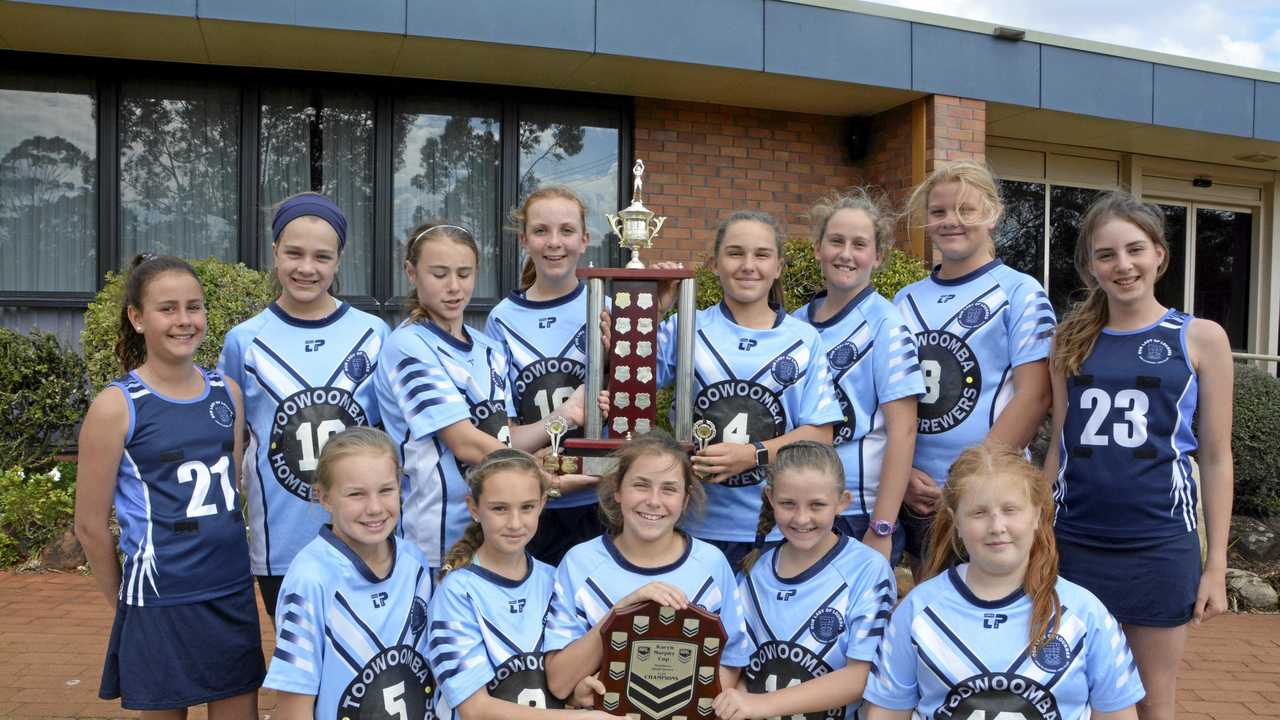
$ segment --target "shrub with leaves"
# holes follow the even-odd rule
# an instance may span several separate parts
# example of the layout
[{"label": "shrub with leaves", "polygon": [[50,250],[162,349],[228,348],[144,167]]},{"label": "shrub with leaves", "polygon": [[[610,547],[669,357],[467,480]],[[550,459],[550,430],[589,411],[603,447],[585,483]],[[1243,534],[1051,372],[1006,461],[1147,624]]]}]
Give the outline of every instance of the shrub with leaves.
[{"label": "shrub with leaves", "polygon": [[73,522],[76,467],[75,463],[61,463],[47,472],[28,472],[16,467],[0,472],[0,568],[12,566],[25,561],[37,553],[48,543],[58,538],[71,527]]},{"label": "shrub with leaves", "polygon": [[[191,262],[204,289],[207,314],[207,334],[195,358],[197,364],[208,368],[215,365],[227,332],[236,325],[260,311],[275,298],[270,276],[239,263],[232,264],[211,258]],[[119,319],[125,273],[107,275],[107,282],[86,311],[84,329],[81,336],[90,381],[95,393],[121,374],[114,347],[119,336]]]},{"label": "shrub with leaves", "polygon": [[42,470],[51,466],[56,452],[71,440],[71,434],[87,409],[88,399],[84,362],[76,352],[62,348],[53,335],[39,331],[24,335],[0,328],[0,467],[19,467]]},{"label": "shrub with leaves", "polygon": [[1280,435],[1280,381],[1266,372],[1250,365],[1235,365],[1232,438],[1235,488],[1235,511],[1240,514],[1264,517],[1280,514],[1280,444],[1276,443]]}]

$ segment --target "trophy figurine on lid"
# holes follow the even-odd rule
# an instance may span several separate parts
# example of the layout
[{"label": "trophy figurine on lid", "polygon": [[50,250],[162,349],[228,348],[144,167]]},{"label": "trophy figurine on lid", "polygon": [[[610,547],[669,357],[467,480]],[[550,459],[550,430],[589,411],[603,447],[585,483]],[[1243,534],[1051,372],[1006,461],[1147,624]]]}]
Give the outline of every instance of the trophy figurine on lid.
[{"label": "trophy figurine on lid", "polygon": [[[633,168],[633,199],[628,207],[607,217],[623,248],[631,252],[626,268],[579,268],[575,274],[587,282],[587,365],[584,438],[561,440],[562,428],[547,428],[553,439],[552,453],[545,458],[544,468],[551,473],[605,475],[616,465],[608,455],[625,444],[629,435],[647,433],[657,426],[657,339],[661,310],[658,306],[659,283],[678,280],[677,358],[674,401],[674,439],[692,448],[693,433],[692,382],[696,282],[691,268],[647,268],[640,259],[640,250],[649,248],[666,219],[642,205],[644,162],[638,159]],[[605,307],[606,280],[609,288],[612,345],[606,362],[599,319]],[[600,409],[594,400],[604,388],[609,392],[610,416],[607,429]]]}]

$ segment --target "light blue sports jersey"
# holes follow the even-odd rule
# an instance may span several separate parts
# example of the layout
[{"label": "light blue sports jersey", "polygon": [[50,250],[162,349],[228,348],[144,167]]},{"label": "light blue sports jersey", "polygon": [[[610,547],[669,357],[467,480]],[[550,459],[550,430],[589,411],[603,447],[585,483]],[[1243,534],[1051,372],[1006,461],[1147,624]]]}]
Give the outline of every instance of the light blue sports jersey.
[{"label": "light blue sports jersey", "polygon": [[915,337],[925,390],[919,402],[914,467],[927,473],[940,485],[944,485],[950,465],[963,450],[984,440],[1013,395],[1012,373],[1015,367],[1047,358],[1056,321],[1047,295],[1036,279],[1008,267],[997,259],[957,279],[939,279],[936,273],[901,290],[893,300]]},{"label": "light blue sports jersey", "polygon": [[721,664],[729,668],[746,666],[750,653],[743,614],[742,600],[731,568],[721,550],[688,535],[685,551],[675,562],[661,567],[643,568],[630,563],[616,548],[607,534],[575,546],[568,551],[556,572],[554,594],[547,622],[546,651],[560,650],[591,630],[618,601],[649,582],[660,581],[681,589],[691,603],[719,616],[727,638],[721,658]]},{"label": "light blue sports jersey", "polygon": [[436,697],[436,716],[442,720],[458,720],[457,707],[484,687],[490,696],[513,703],[541,708],[562,708],[564,704],[547,689],[543,657],[545,628],[544,621],[550,607],[555,569],[528,556],[528,573],[520,580],[511,580],[471,563],[446,575],[431,603],[431,644],[429,659],[439,686]]},{"label": "light blue sports jersey", "polygon": [[898,309],[868,286],[833,316],[818,323],[813,316],[826,300],[825,290],[793,315],[814,326],[820,333],[843,417],[834,430],[834,445],[843,463],[847,488],[853,497],[844,515],[869,515],[873,513],[879,490],[882,460],[886,445],[886,428],[880,406],[905,397],[923,395],[924,389],[913,335],[905,325]]},{"label": "light blue sports jersey", "polygon": [[[802,574],[784,579],[777,574],[777,546],[763,553],[740,583],[752,653],[743,675],[748,691],[762,693],[790,687],[843,668],[851,661],[873,661],[897,595],[893,572],[882,555],[849,537],[841,535],[833,549]],[[853,720],[859,702],[848,706],[800,715],[807,720]]]},{"label": "light blue sports jersey", "polygon": [[237,471],[233,462],[236,405],[220,373],[200,369],[204,377],[204,392],[189,400],[173,400],[154,391],[133,371],[111,383],[123,393],[129,418],[116,477],[114,505],[120,527],[119,548],[123,558],[118,601],[131,606],[169,606],[210,600],[236,592],[251,584],[243,520],[239,502]]},{"label": "light blue sports jersey", "polygon": [[319,535],[299,552],[282,582],[276,614],[276,645],[263,686],[280,691],[315,696],[314,717],[327,719],[381,717],[427,719],[434,685],[425,655],[427,651],[428,602],[432,592],[432,575],[418,549],[391,536],[393,564],[385,579],[379,579],[355,552],[335,536],[330,526],[322,526]]},{"label": "light blue sports jersey", "polygon": [[[563,297],[546,301],[527,300],[522,291],[515,291],[493,308],[485,324],[485,333],[502,344],[508,357],[514,417],[520,425],[542,421],[564,402],[586,379],[586,334],[587,296],[585,283],[580,282],[576,289]],[[546,507],[554,509],[590,505],[597,501],[594,487],[569,493],[547,501]],[[582,437],[580,429],[565,435],[570,438]]]},{"label": "light blue sports jersey", "polygon": [[1195,531],[1197,524],[1197,489],[1189,455],[1198,447],[1192,424],[1198,401],[1198,377],[1188,357],[1186,335],[1193,317],[1170,309],[1157,323],[1128,333],[1103,329],[1077,374],[1066,379],[1066,410],[1060,444],[1060,467],[1054,490],[1056,504],[1055,529],[1059,534],[1083,540],[1100,538],[1141,540],[1178,536]]},{"label": "light blue sports jersey", "polygon": [[[708,420],[714,425],[716,434],[710,443],[729,442],[746,444],[773,439],[804,425],[825,425],[843,419],[817,330],[779,310],[772,328],[752,329],[738,325],[724,302],[697,313],[694,349],[693,409],[695,420]],[[706,512],[701,518],[687,517],[681,525],[696,537],[721,541],[753,541],[761,503],[761,485],[765,480],[764,468],[753,468],[718,484],[707,484]],[[676,315],[661,323],[657,343],[657,384],[662,388],[674,382],[677,356]],[[782,538],[776,529],[770,539]]]},{"label": "light blue sports jersey", "polygon": [[440,567],[444,552],[460,538],[470,520],[465,505],[467,491],[464,469],[438,434],[440,430],[462,420],[469,420],[478,428],[506,443],[509,439],[506,356],[498,344],[478,331],[467,329],[471,342],[466,344],[430,322],[405,322],[389,335],[374,378],[385,429],[398,446],[403,467],[403,507],[401,519],[402,533],[421,548],[434,568]]},{"label": "light blue sports jersey", "polygon": [[383,320],[341,302],[333,313],[321,320],[302,320],[289,315],[273,302],[268,308],[233,328],[226,336],[218,367],[242,387],[249,438],[243,466],[248,497],[251,569],[255,575],[283,575],[299,550],[316,537],[319,528],[330,518],[314,497],[312,482],[319,455],[329,437],[352,425],[378,425],[380,417],[371,376],[388,330]]},{"label": "light blue sports jersey", "polygon": [[887,709],[915,709],[925,720],[967,720],[971,718],[1018,717],[1028,720],[1088,720],[1091,711],[1113,712],[1133,705],[1145,695],[1131,652],[1118,624],[1094,594],[1060,577],[1056,586],[1061,606],[1059,629],[1032,654],[1028,645],[1032,601],[1020,589],[1005,599],[987,602],[974,596],[963,579],[967,567],[962,564],[914,588],[894,612],[873,666],[863,699]]}]

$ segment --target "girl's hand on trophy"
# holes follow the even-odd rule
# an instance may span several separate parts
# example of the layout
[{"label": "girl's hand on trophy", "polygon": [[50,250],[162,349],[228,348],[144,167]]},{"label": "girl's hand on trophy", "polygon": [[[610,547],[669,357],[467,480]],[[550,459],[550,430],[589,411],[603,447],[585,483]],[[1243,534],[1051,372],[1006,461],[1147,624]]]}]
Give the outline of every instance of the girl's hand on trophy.
[{"label": "girl's hand on trophy", "polygon": [[734,476],[756,467],[756,457],[755,448],[748,444],[722,442],[708,446],[693,456],[692,461],[694,470],[699,473],[705,483],[719,484]]},{"label": "girl's hand on trophy", "polygon": [[607,419],[609,416],[611,408],[611,403],[608,390],[601,390],[597,396],[597,402],[603,418]]},{"label": "girl's hand on trophy", "polygon": [[754,707],[759,698],[744,690],[736,687],[723,690],[713,701],[713,709],[720,720],[747,720],[759,716]]},{"label": "girl's hand on trophy", "polygon": [[600,322],[601,340],[606,358],[607,358],[611,351],[611,335],[612,321],[610,312],[607,310],[602,310],[599,317]]},{"label": "girl's hand on trophy", "polygon": [[[663,317],[675,302],[679,286],[679,280],[663,280],[658,283],[657,292],[658,316]],[[670,270],[675,269],[683,269],[683,263],[674,261],[663,261],[651,265],[652,269]]]},{"label": "girl's hand on trophy", "polygon": [[[576,686],[567,704],[572,707],[589,710],[594,707],[596,695],[604,695],[605,689],[595,673],[583,678]],[[591,720],[613,720],[613,716],[602,711],[594,711],[592,715],[604,716],[600,718],[594,718]],[[583,718],[591,718],[590,714]]]},{"label": "girl's hand on trophy", "polygon": [[574,391],[556,410],[556,413],[560,415],[573,426],[581,427],[585,421],[584,401],[585,395],[585,385],[580,385]]},{"label": "girl's hand on trophy", "polygon": [[661,605],[679,610],[687,608],[689,604],[686,596],[682,590],[670,584],[659,581],[654,581],[639,588],[616,603],[614,608],[621,608],[651,600]]}]

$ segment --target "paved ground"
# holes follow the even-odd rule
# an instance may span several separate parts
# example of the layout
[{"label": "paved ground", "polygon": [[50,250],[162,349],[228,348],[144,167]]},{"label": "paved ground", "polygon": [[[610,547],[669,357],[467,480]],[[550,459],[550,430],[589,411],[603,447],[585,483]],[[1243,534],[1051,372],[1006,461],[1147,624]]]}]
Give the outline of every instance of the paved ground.
[{"label": "paved ground", "polygon": [[[111,615],[90,578],[77,575],[0,573],[0,718],[116,718],[137,716],[121,710],[117,703],[97,700],[97,691]],[[1179,720],[1257,720],[1280,717],[1280,615],[1230,615],[1193,630],[1179,683]],[[275,701],[272,692],[262,691],[259,700],[262,717],[269,718]],[[264,647],[270,652],[272,637],[264,633]],[[197,711],[191,718],[205,718],[204,711]],[[270,628],[265,616],[261,617],[264,629]]]}]

